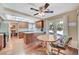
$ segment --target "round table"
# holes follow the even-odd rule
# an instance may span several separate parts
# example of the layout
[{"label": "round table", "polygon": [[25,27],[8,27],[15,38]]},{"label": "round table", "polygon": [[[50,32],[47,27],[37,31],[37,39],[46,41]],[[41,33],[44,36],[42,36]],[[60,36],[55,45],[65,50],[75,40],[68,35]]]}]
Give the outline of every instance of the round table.
[{"label": "round table", "polygon": [[56,41],[54,37],[54,35],[48,35],[44,34],[46,35],[40,35],[36,38],[39,40],[43,42],[43,47],[47,47],[49,51],[50,53],[51,51],[50,44],[48,43],[55,42]]},{"label": "round table", "polygon": [[37,37],[38,39],[39,40],[47,42],[52,42],[56,41],[54,37],[54,35],[40,35]]}]

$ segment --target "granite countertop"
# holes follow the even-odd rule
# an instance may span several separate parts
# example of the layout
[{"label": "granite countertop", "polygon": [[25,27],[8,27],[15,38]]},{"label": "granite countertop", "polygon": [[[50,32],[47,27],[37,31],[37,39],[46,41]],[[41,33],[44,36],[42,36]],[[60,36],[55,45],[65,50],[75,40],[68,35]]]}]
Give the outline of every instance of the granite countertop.
[{"label": "granite countertop", "polygon": [[31,31],[29,32],[22,32],[25,33],[45,33],[42,31]]},{"label": "granite countertop", "polygon": [[17,32],[29,33],[44,33],[44,31],[38,30],[32,30],[22,29]]}]

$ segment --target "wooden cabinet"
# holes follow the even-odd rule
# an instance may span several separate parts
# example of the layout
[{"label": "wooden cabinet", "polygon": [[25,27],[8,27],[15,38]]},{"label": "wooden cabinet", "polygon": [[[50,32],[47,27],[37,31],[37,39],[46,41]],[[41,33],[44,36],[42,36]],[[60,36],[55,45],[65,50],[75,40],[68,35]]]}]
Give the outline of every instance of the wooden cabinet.
[{"label": "wooden cabinet", "polygon": [[32,42],[37,39],[37,35],[33,33],[25,33],[24,36],[24,40],[25,44],[31,43]]},{"label": "wooden cabinet", "polygon": [[6,46],[7,42],[6,44],[7,38],[5,33],[0,33],[0,50],[1,50],[6,47]]},{"label": "wooden cabinet", "polygon": [[30,38],[29,34],[25,34],[24,36],[24,40],[25,44],[26,44],[30,43],[31,39],[30,41],[31,36]]},{"label": "wooden cabinet", "polygon": [[36,28],[41,29],[41,31],[43,31],[44,25],[44,21],[42,19],[41,21],[37,21],[36,24]]},{"label": "wooden cabinet", "polygon": [[3,34],[0,34],[0,51],[3,47],[3,41],[4,39]]},{"label": "wooden cabinet", "polygon": [[36,27],[39,28],[43,28],[44,26],[44,21],[42,19],[41,21],[37,21],[36,23]]},{"label": "wooden cabinet", "polygon": [[19,38],[24,38],[24,33],[23,32],[19,32]]},{"label": "wooden cabinet", "polygon": [[28,22],[19,22],[18,25],[19,23],[19,28],[28,28]]}]

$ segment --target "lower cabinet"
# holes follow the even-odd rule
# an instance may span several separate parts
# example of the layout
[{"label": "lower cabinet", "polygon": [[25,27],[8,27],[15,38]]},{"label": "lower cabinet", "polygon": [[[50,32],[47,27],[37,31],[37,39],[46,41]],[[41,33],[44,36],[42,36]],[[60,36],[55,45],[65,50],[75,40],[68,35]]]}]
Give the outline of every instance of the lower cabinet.
[{"label": "lower cabinet", "polygon": [[24,36],[24,40],[25,44],[28,44],[32,42],[37,39],[37,35],[36,35],[33,33],[25,33]]},{"label": "lower cabinet", "polygon": [[24,33],[20,32],[19,33],[19,38],[24,38]]},{"label": "lower cabinet", "polygon": [[6,35],[4,33],[0,33],[0,50],[1,50],[6,47]]},{"label": "lower cabinet", "polygon": [[0,35],[0,49],[1,51],[3,47],[3,43],[4,37],[3,36],[5,35],[1,34]]}]

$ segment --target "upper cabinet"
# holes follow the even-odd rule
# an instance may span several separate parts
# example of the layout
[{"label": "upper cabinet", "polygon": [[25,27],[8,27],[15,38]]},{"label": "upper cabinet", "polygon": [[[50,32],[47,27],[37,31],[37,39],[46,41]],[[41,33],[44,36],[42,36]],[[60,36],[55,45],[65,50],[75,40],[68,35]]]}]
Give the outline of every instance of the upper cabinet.
[{"label": "upper cabinet", "polygon": [[28,22],[19,22],[19,28],[28,28]]},{"label": "upper cabinet", "polygon": [[44,21],[42,20],[38,21],[36,23],[36,28],[44,28]]}]

